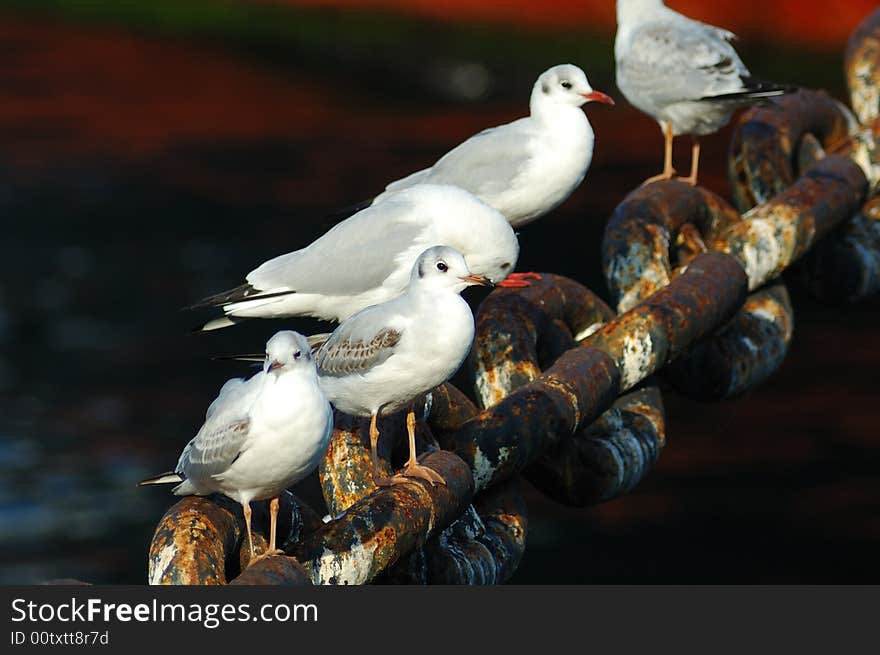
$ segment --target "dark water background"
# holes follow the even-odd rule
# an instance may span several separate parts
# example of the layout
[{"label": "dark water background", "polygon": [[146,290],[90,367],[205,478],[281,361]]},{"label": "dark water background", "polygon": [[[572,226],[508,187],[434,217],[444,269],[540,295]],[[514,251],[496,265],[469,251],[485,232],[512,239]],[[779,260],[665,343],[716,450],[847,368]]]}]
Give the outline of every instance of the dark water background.
[{"label": "dark water background", "polygon": [[[391,180],[426,165],[451,146],[480,129],[522,116],[534,77],[550,65],[569,60],[585,67],[594,86],[622,99],[613,84],[610,37],[506,31],[479,26],[441,26],[386,16],[293,12],[281,30],[265,12],[247,22],[190,12],[164,22],[133,15],[23,12],[16,10],[0,7],[0,401],[0,583],[35,582],[64,576],[102,583],[143,582],[151,529],[173,500],[166,489],[136,489],[135,481],[171,466],[225,379],[242,372],[237,366],[209,361],[217,353],[251,351],[282,326],[307,331],[320,326],[309,321],[259,321],[199,338],[186,333],[204,317],[178,309],[204,295],[238,284],[245,273],[268,257],[305,245],[329,227],[326,212],[371,195]],[[704,405],[666,393],[668,445],[655,471],[632,495],[580,511],[562,507],[529,490],[530,543],[515,582],[708,583],[877,583],[876,551],[880,543],[880,449],[876,330],[880,309],[877,299],[854,306],[827,307],[808,298],[793,275],[790,280],[797,318],[789,359],[772,379],[739,400]],[[519,270],[545,270],[572,276],[605,295],[598,254],[604,222],[628,190],[659,169],[663,147],[656,125],[621,103],[587,110],[597,133],[596,157],[584,185],[555,213],[522,230]],[[741,49],[753,69],[770,77],[843,94],[840,52],[812,52],[748,42]],[[729,130],[705,141],[703,182],[727,197],[724,163]]]}]

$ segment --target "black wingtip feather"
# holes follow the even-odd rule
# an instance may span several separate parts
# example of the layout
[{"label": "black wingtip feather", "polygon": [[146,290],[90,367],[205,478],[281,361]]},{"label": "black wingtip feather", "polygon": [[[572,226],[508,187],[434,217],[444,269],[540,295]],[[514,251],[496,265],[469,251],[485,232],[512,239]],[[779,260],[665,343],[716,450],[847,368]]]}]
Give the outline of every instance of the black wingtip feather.
[{"label": "black wingtip feather", "polygon": [[255,290],[253,286],[249,284],[244,284],[237,287],[204,298],[191,305],[182,308],[183,311],[192,310],[210,307],[216,307],[235,302],[247,299]]},{"label": "black wingtip feather", "polygon": [[256,353],[252,354],[217,355],[211,357],[211,361],[240,361],[254,363],[261,363],[265,360],[266,355],[262,353]]},{"label": "black wingtip feather", "polygon": [[[250,285],[244,285],[225,294],[219,294],[203,300],[198,304],[185,309],[193,309],[209,307],[220,307],[231,304],[241,302],[266,300],[286,296],[297,292],[294,290],[288,290],[268,292],[260,292]],[[237,292],[242,289],[241,293],[232,294],[233,291]]]},{"label": "black wingtip feather", "polygon": [[705,101],[750,100],[759,100],[767,98],[777,97],[798,91],[798,87],[790,85],[784,85],[756,80],[752,78],[742,78],[743,89],[739,91],[734,92],[704,97],[700,99]]}]

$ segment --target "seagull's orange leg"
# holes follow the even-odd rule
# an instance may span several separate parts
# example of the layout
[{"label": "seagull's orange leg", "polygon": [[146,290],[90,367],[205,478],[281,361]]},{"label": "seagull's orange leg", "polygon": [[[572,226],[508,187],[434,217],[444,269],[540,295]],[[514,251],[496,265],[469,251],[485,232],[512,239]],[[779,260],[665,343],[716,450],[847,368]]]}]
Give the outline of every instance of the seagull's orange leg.
[{"label": "seagull's orange leg", "polygon": [[683,181],[695,186],[697,182],[700,152],[700,147],[699,140],[694,136],[692,148],[692,156],[691,171],[689,176],[681,179]]},{"label": "seagull's orange leg", "polygon": [[671,123],[663,121],[661,125],[663,132],[665,141],[664,164],[664,168],[661,174],[651,177],[644,181],[643,184],[648,184],[652,182],[672,179],[677,174],[672,164],[673,146],[673,140],[674,138]]},{"label": "seagull's orange leg", "polygon": [[[280,504],[279,497],[273,497],[269,503],[270,525],[270,536],[268,548],[265,552],[258,556],[251,555],[250,565],[269,556],[284,554],[284,551],[276,548],[277,522],[277,518]],[[250,527],[249,529],[249,538],[250,536]]]},{"label": "seagull's orange leg", "polygon": [[269,506],[270,516],[270,540],[267,554],[280,554],[284,551],[276,548],[277,515],[278,516],[280,502],[279,501],[279,497],[275,497],[270,500]]},{"label": "seagull's orange leg", "polygon": [[246,526],[250,555],[249,565],[256,561],[255,553],[251,530],[251,514],[252,514],[249,502],[243,502],[242,505]]},{"label": "seagull's orange leg", "polygon": [[379,436],[379,432],[377,426],[377,418],[378,412],[371,414],[370,431],[371,456],[373,467],[373,474],[375,485],[382,487],[391,485],[391,480],[383,475],[380,470],[377,449],[377,445]]},{"label": "seagull's orange leg", "polygon": [[420,478],[430,482],[432,486],[436,483],[445,485],[445,479],[429,467],[419,464],[416,455],[415,432],[416,419],[413,409],[410,409],[406,417],[409,442],[409,458],[402,473],[396,475],[391,478],[391,482],[395,484],[409,481],[410,478]]}]

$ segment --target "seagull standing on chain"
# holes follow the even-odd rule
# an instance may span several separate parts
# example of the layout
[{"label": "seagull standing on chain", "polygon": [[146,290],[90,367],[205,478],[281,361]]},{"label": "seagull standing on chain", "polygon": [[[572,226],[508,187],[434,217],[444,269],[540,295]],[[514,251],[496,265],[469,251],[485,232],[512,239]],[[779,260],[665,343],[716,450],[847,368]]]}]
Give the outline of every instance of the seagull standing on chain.
[{"label": "seagull standing on chain", "polygon": [[594,130],[580,106],[588,102],[615,104],[609,96],[592,88],[583,70],[571,63],[552,67],[540,75],[533,87],[530,100],[530,115],[510,123],[487,129],[471,137],[444,155],[432,166],[391,183],[372,203],[380,203],[393,192],[421,183],[451,184],[467,190],[501,212],[514,227],[520,227],[548,213],[564,201],[583,180],[591,163],[594,145]]},{"label": "seagull standing on chain", "polygon": [[683,181],[696,185],[699,162],[699,137],[713,133],[728,123],[734,111],[740,106],[790,92],[792,88],[754,80],[730,43],[736,36],[731,32],[693,20],[666,7],[662,0],[617,0],[617,27],[615,50],[617,85],[630,104],[658,121],[665,138],[664,172],[644,182],[672,179],[676,173],[672,165],[673,137],[687,134],[693,137],[691,173]]},{"label": "seagull standing on chain", "polygon": [[516,236],[502,214],[463,189],[448,185],[421,184],[392,194],[381,203],[363,210],[340,223],[307,247],[269,260],[248,274],[246,284],[205,299],[193,307],[221,307],[225,315],[200,327],[203,331],[221,328],[249,318],[270,318],[310,316],[333,321],[342,321],[361,309],[397,297],[406,288],[415,261],[426,248],[439,244],[449,245],[463,254],[470,270],[501,286],[527,286],[524,281],[512,274],[520,250]]},{"label": "seagull standing on chain", "polygon": [[219,492],[242,504],[247,529],[251,563],[256,561],[251,530],[251,500],[270,499],[270,537],[267,555],[281,553],[276,548],[276,529],[280,493],[314,471],[329,444],[333,423],[331,408],[319,385],[315,364],[306,338],[294,331],[280,331],[267,342],[264,369],[248,379],[234,378],[225,383],[218,396],[208,408],[205,422],[197,434],[185,447],[174,470],[138,483],[142,485],[180,483],[172,490],[175,495],[207,495]]},{"label": "seagull standing on chain", "polygon": [[333,405],[342,412],[357,416],[370,416],[371,451],[376,483],[383,486],[401,482],[413,477],[444,484],[443,478],[431,468],[419,464],[416,456],[415,435],[415,415],[411,406],[406,419],[409,442],[409,458],[402,473],[389,479],[382,477],[379,471],[376,447],[379,435],[376,418],[381,414],[390,414],[410,404],[415,398],[448,380],[460,366],[470,349],[474,335],[474,320],[469,305],[458,295],[469,285],[492,285],[486,277],[471,273],[463,256],[448,246],[435,246],[422,253],[412,270],[409,285],[402,295],[390,301],[364,309],[343,322],[315,354],[320,385]]}]

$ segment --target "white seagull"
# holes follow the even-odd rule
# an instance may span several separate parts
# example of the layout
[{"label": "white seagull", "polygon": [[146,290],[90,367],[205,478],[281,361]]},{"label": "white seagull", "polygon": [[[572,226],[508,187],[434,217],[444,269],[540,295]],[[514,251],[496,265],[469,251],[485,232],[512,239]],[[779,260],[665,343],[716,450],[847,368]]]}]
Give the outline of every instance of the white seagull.
[{"label": "white seagull", "polygon": [[552,67],[540,75],[533,87],[530,102],[530,115],[510,123],[487,129],[471,137],[444,155],[432,166],[389,184],[384,192],[374,199],[373,204],[381,202],[393,192],[421,183],[451,184],[467,190],[501,212],[514,227],[522,226],[551,211],[565,200],[583,180],[592,160],[595,133],[580,106],[588,102],[615,104],[608,95],[592,88],[583,70],[571,63]]},{"label": "white seagull", "polygon": [[491,285],[486,277],[471,273],[462,255],[450,247],[436,245],[422,253],[412,270],[409,285],[402,295],[387,302],[369,307],[357,313],[341,324],[315,354],[321,388],[336,408],[350,415],[371,417],[370,434],[375,479],[377,484],[386,485],[404,481],[409,477],[420,477],[432,483],[446,483],[434,470],[417,463],[415,442],[415,415],[411,407],[407,416],[409,458],[402,474],[388,479],[380,475],[377,461],[376,446],[379,434],[376,423],[379,414],[390,414],[411,403],[415,398],[448,380],[458,369],[470,350],[474,335],[474,320],[469,305],[458,295],[468,285]]},{"label": "white seagull", "polygon": [[303,479],[315,469],[328,446],[333,425],[332,409],[318,383],[316,368],[306,338],[294,331],[280,331],[267,342],[264,369],[248,379],[236,378],[227,381],[207,410],[205,422],[197,434],[185,447],[174,470],[143,481],[139,485],[179,483],[172,491],[177,495],[207,495],[219,492],[242,504],[252,562],[256,561],[251,533],[251,500],[270,499],[270,535],[268,555],[280,552],[276,548],[276,525],[280,494],[287,488]]},{"label": "white seagull", "polygon": [[674,136],[687,134],[694,137],[690,175],[682,180],[696,185],[699,161],[699,142],[697,137],[713,133],[728,123],[733,113],[739,106],[789,92],[791,88],[754,80],[730,43],[736,36],[731,32],[693,20],[666,7],[661,0],[617,0],[617,30],[615,42],[616,77],[619,89],[631,104],[658,121],[665,138],[664,170],[661,174],[648,179],[645,183],[674,177],[676,173],[672,166],[672,146]]},{"label": "white seagull", "polygon": [[416,258],[428,247],[439,244],[448,245],[463,254],[470,270],[502,286],[524,286],[527,274],[511,276],[519,254],[519,244],[511,227],[499,212],[460,188],[447,185],[423,184],[392,194],[381,203],[363,210],[340,223],[307,247],[269,260],[248,274],[246,284],[205,299],[193,307],[213,306],[222,308],[225,315],[204,325],[201,330],[222,328],[244,319],[310,316],[333,321],[342,321],[363,308],[392,299],[405,291]]}]

